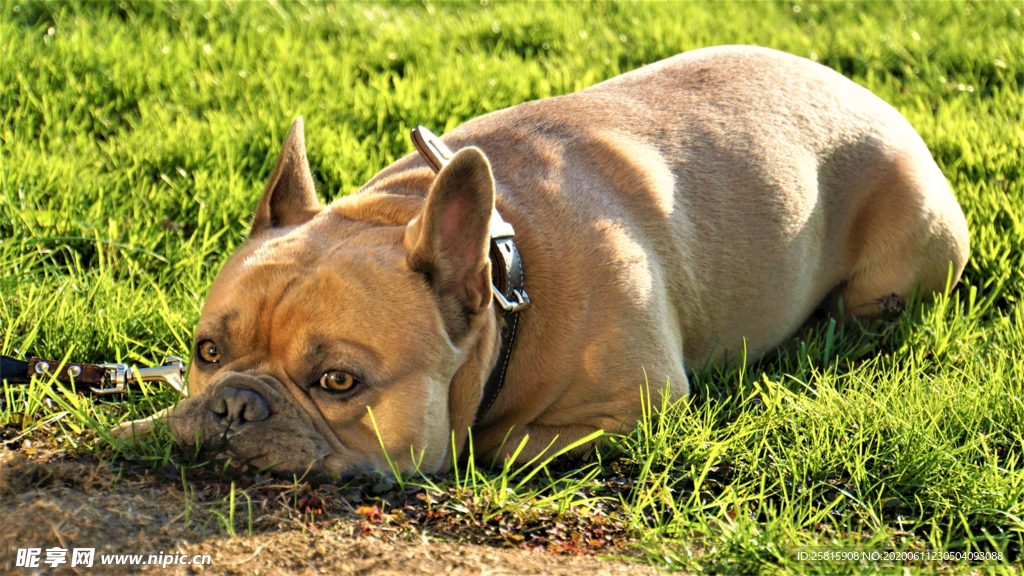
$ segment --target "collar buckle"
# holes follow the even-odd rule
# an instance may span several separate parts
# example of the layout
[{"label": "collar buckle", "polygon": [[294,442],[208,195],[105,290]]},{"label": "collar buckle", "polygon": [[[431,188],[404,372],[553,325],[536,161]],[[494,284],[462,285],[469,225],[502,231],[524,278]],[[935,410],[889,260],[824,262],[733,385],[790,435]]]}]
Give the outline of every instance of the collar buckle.
[{"label": "collar buckle", "polygon": [[518,313],[528,308],[531,304],[529,297],[525,290],[521,288],[517,288],[510,291],[517,301],[513,302],[508,300],[496,286],[492,283],[492,293],[497,303],[505,313]]}]

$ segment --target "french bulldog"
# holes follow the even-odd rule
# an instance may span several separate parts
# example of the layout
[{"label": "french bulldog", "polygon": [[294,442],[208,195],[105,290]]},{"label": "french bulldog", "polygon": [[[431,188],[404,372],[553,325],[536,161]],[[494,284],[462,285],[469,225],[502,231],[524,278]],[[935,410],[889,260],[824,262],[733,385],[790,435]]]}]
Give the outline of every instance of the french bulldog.
[{"label": "french bulldog", "polygon": [[[359,191],[324,206],[317,197],[305,150],[302,118],[295,121],[254,215],[248,240],[223,267],[210,290],[196,330],[188,397],[156,419],[121,427],[122,434],[144,431],[156,420],[166,420],[176,440],[220,457],[285,474],[352,474],[394,467],[433,474],[472,449],[477,458],[509,457],[524,442],[519,461],[565,447],[596,431],[625,432],[634,428],[647,394],[675,401],[689,394],[687,367],[715,362],[756,361],[791,336],[822,306],[836,316],[877,317],[914,294],[937,295],[959,279],[969,254],[968,224],[948,184],[919,135],[895,109],[835,71],[805,59],[758,47],[728,46],[689,51],[568,95],[529,102],[471,120],[442,137],[454,154],[437,175],[417,153],[385,168]],[[531,307],[520,313],[513,347],[501,351],[502,310],[493,303],[489,227],[494,208],[513,227]],[[505,385],[478,418],[484,383],[500,360]]]}]

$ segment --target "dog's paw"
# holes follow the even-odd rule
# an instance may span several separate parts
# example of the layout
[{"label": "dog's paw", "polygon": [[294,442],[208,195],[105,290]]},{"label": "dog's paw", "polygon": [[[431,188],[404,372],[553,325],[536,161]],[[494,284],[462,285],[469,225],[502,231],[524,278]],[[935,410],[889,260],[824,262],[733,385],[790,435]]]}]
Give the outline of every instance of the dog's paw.
[{"label": "dog's paw", "polygon": [[894,293],[877,299],[875,300],[884,313],[891,314],[895,314],[903,310],[905,305],[902,299],[896,294]]},{"label": "dog's paw", "polygon": [[109,433],[113,438],[124,441],[131,440],[140,440],[144,439],[153,432],[156,427],[158,422],[167,420],[174,407],[169,407],[146,418],[123,423],[111,429]]}]

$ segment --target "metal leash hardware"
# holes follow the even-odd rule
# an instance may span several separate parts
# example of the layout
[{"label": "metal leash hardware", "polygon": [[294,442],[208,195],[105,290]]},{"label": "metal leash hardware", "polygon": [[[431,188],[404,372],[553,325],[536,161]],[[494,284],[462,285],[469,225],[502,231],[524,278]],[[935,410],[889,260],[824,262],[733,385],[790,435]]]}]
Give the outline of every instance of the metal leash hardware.
[{"label": "metal leash hardware", "polygon": [[135,368],[119,363],[103,363],[98,365],[106,371],[108,387],[100,388],[92,387],[91,391],[96,394],[103,395],[126,392],[128,384],[138,380],[148,382],[161,381],[167,384],[184,396],[188,395],[185,387],[184,378],[186,370],[183,360],[177,357],[166,357],[161,367]]}]

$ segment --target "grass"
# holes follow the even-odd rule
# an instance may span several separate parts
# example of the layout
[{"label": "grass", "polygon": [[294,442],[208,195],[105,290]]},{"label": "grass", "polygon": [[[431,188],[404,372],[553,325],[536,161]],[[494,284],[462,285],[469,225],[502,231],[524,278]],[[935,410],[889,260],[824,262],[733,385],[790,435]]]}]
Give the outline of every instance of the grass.
[{"label": "grass", "polygon": [[[779,355],[745,370],[695,372],[694,399],[645,418],[640,429],[583,461],[518,469],[473,467],[444,478],[405,480],[421,487],[426,510],[488,540],[518,546],[531,525],[569,552],[581,542],[556,536],[560,522],[588,534],[607,529],[659,567],[689,571],[819,573],[873,571],[877,565],[800,560],[799,553],[823,545],[835,550],[990,552],[1005,559],[975,564],[989,571],[1013,570],[1020,558],[1024,486],[1024,310],[1024,186],[1024,26],[1019,2],[827,3],[798,1],[779,3],[414,4],[0,2],[0,353],[155,364],[168,354],[186,357],[203,298],[219,267],[244,238],[247,223],[293,117],[304,114],[310,162],[323,201],[351,193],[383,167],[412,150],[407,131],[420,123],[440,134],[470,118],[524,101],[571,92],[681,51],[721,43],[761,44],[817,60],[842,72],[895,106],[921,134],[955,191],[971,226],[972,254],[963,278],[948,299],[915,305],[892,324],[869,327],[825,325],[787,345]],[[39,380],[29,389],[5,387],[0,417],[4,438],[56,436],[62,447],[161,466],[180,457],[165,437],[111,451],[102,432],[121,421],[146,415],[174,401],[172,391],[153,388],[115,401],[72,396]],[[220,520],[228,533],[245,529],[244,505],[233,489]],[[911,572],[967,567],[960,561],[898,563]]]}]

